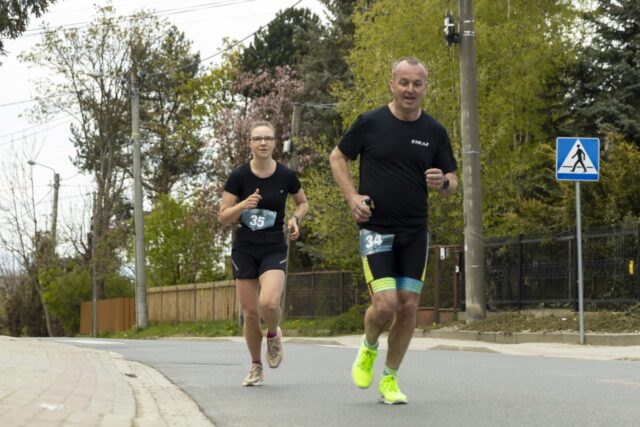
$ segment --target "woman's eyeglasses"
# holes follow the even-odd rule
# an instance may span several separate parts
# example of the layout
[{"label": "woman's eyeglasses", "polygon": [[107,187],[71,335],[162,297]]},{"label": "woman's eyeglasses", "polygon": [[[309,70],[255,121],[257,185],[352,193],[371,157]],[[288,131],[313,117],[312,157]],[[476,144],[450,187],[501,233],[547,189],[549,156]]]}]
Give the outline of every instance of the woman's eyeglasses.
[{"label": "woman's eyeglasses", "polygon": [[275,141],[276,138],[271,136],[259,136],[255,137],[250,137],[250,140],[253,142],[271,142]]}]

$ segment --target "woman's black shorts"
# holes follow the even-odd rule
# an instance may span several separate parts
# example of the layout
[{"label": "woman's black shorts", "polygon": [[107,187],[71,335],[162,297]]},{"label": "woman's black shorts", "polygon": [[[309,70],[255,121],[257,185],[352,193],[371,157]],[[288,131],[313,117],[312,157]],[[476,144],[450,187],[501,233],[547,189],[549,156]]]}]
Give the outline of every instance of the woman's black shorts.
[{"label": "woman's black shorts", "polygon": [[283,231],[268,232],[252,231],[241,227],[237,231],[231,254],[231,259],[234,279],[257,279],[260,275],[269,270],[281,270],[286,271],[287,265],[287,247]]}]

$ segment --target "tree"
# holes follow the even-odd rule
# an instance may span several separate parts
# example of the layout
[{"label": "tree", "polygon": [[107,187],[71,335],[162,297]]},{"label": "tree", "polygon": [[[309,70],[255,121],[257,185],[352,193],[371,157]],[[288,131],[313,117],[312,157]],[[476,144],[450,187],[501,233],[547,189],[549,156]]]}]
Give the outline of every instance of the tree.
[{"label": "tree", "polygon": [[127,19],[116,16],[113,8],[108,6],[97,10],[98,16],[87,28],[48,31],[42,41],[23,59],[50,69],[53,73],[40,84],[40,104],[37,112],[42,118],[63,112],[77,119],[71,128],[76,151],[75,164],[81,170],[93,174],[97,186],[94,205],[93,230],[98,269],[99,296],[103,295],[105,279],[113,272],[118,271],[122,261],[117,250],[126,246],[130,223],[131,202],[126,199],[127,178],[131,176],[131,156],[129,146],[130,122],[130,104],[128,87],[129,73],[133,66],[143,73],[141,99],[150,112],[143,114],[142,130],[146,130],[145,149],[150,155],[145,160],[145,182],[156,191],[168,192],[184,173],[194,173],[203,141],[196,138],[198,121],[191,124],[194,102],[189,91],[191,81],[197,69],[198,56],[190,53],[190,43],[174,27],[150,14],[141,12]]},{"label": "tree", "polygon": [[4,190],[0,199],[0,251],[11,256],[18,264],[18,268],[13,271],[2,271],[3,275],[11,278],[8,288],[7,305],[7,315],[10,320],[11,334],[18,335],[24,333],[37,336],[55,335],[58,331],[58,324],[55,317],[46,303],[43,286],[39,279],[39,273],[48,266],[55,264],[57,258],[53,248],[51,236],[48,232],[43,232],[38,224],[37,206],[33,189],[33,180],[26,171],[27,157],[21,154],[11,153],[3,159],[1,166],[0,185]]},{"label": "tree", "polygon": [[169,194],[176,183],[185,178],[199,173],[199,162],[204,141],[200,134],[204,117],[196,93],[198,83],[196,77],[200,61],[199,54],[191,53],[191,43],[176,27],[156,22],[156,32],[161,37],[159,41],[137,31],[133,59],[140,73],[140,86],[142,98],[140,105],[141,125],[145,143],[142,148],[144,153],[145,187],[154,194]]},{"label": "tree", "polygon": [[205,216],[200,213],[202,206],[198,206],[196,197],[196,204],[192,205],[177,201],[169,196],[165,195],[159,197],[152,213],[148,215],[145,221],[145,239],[147,247],[149,286],[163,286],[217,280],[224,276],[222,253],[223,243],[220,239],[221,233],[217,232],[218,224],[208,208]]},{"label": "tree", "polygon": [[49,6],[55,3],[57,0],[16,0],[12,1],[4,1],[0,3],[0,56],[5,54],[3,39],[15,39],[27,29],[29,22],[29,14],[33,15],[37,18],[44,14]]},{"label": "tree", "polygon": [[273,73],[277,67],[287,66],[295,69],[303,58],[311,53],[313,47],[324,33],[319,17],[306,8],[301,9],[289,8],[277,13],[276,17],[269,23],[267,27],[258,31],[250,45],[242,51],[239,64],[242,71],[258,75],[265,72]]},{"label": "tree", "polygon": [[608,133],[613,132],[621,134],[624,138],[640,147],[640,84],[640,6],[636,0],[599,0],[597,8],[592,11],[585,12],[585,22],[593,32],[583,41],[578,65],[568,70],[568,78],[571,88],[568,106],[570,113],[564,126],[570,132],[578,132],[587,135],[604,137]]},{"label": "tree", "polygon": [[[483,175],[484,215],[488,235],[548,229],[549,218],[565,218],[560,210],[562,190],[554,181],[551,144],[556,135],[549,135],[546,125],[550,118],[550,106],[558,103],[564,93],[548,94],[548,84],[557,74],[565,62],[573,57],[570,41],[565,36],[571,27],[575,15],[570,2],[513,0],[505,3],[486,0],[475,2],[476,31],[478,58],[478,96]],[[461,167],[459,120],[459,77],[457,48],[446,48],[442,36],[442,19],[447,3],[380,0],[358,8],[354,20],[356,28],[354,46],[347,59],[354,77],[353,88],[337,88],[340,103],[339,107],[345,123],[351,123],[358,113],[387,102],[391,63],[400,56],[413,55],[425,60],[429,70],[429,89],[425,102],[426,110],[444,124],[452,141],[455,154]],[[461,193],[445,200],[437,197],[430,199],[430,229],[445,241],[453,243],[461,241],[462,219]],[[539,213],[533,217],[528,216],[533,211]]]}]

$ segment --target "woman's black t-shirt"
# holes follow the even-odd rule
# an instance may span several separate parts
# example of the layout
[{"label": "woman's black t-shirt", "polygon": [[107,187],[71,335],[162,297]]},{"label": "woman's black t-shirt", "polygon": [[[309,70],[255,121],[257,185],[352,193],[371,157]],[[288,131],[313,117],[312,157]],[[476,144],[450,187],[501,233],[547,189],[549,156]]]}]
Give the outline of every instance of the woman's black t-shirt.
[{"label": "woman's black t-shirt", "polygon": [[241,228],[261,232],[282,231],[284,223],[284,214],[287,195],[299,193],[301,185],[296,173],[277,162],[275,171],[270,177],[262,178],[255,175],[251,170],[250,164],[247,162],[234,169],[231,173],[224,187],[224,191],[237,196],[239,201],[244,200],[258,189],[261,199],[256,209],[245,210],[240,219]]}]

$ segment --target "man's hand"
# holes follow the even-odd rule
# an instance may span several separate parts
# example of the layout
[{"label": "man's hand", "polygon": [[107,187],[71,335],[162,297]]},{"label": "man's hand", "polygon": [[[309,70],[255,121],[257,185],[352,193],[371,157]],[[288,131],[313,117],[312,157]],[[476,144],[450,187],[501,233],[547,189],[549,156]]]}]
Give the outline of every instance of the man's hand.
[{"label": "man's hand", "polygon": [[359,223],[368,221],[372,214],[372,211],[375,207],[372,199],[368,195],[363,195],[355,194],[349,201],[350,206],[352,215],[355,220]]},{"label": "man's hand", "polygon": [[426,170],[425,175],[428,188],[433,188],[439,190],[443,188],[445,177],[443,171],[440,169],[434,168]]}]

